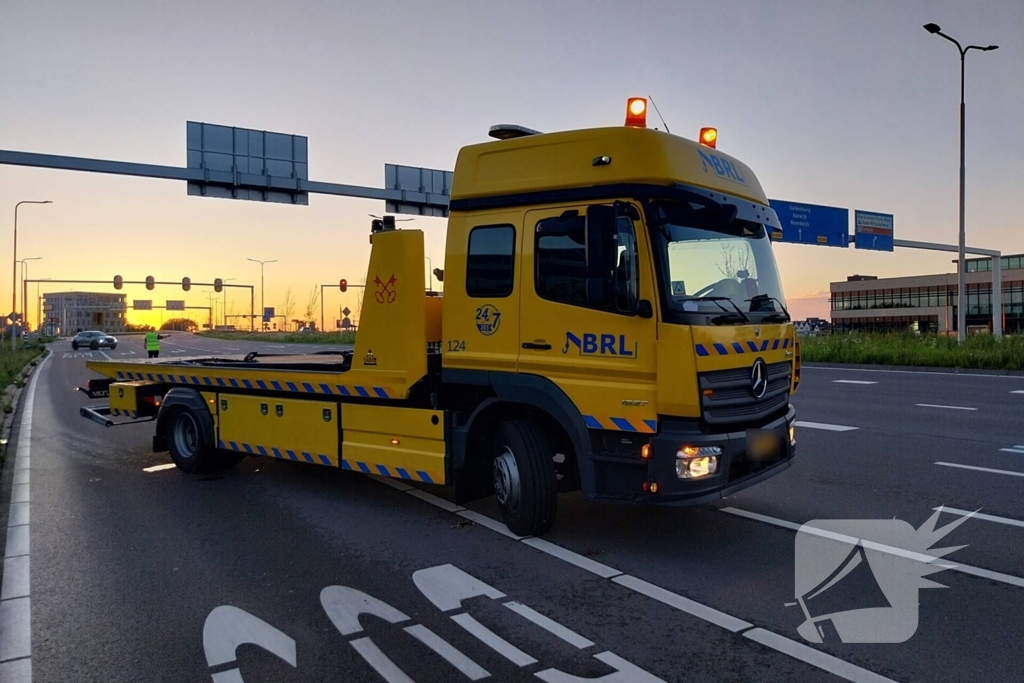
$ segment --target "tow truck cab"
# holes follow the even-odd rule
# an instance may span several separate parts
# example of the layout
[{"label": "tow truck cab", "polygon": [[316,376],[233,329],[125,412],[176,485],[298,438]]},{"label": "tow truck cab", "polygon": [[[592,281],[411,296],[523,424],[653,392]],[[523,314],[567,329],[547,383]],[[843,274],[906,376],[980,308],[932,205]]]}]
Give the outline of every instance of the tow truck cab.
[{"label": "tow truck cab", "polygon": [[542,534],[554,520],[558,492],[580,488],[589,500],[682,505],[714,500],[786,469],[796,452],[790,396],[799,383],[799,352],[772,253],[771,237],[780,227],[752,170],[734,158],[680,137],[632,126],[543,134],[499,128],[499,141],[464,147],[457,158],[450,204],[442,297],[425,291],[422,231],[395,229],[394,220],[375,221],[359,331],[353,351],[331,356],[258,356],[137,361],[90,361],[88,366],[106,376],[112,406],[82,408],[83,415],[110,426],[109,415],[156,418],[155,450],[169,449],[178,466],[190,472],[231,463],[247,455],[264,455],[453,487],[459,503],[495,493],[505,521],[516,534]]}]

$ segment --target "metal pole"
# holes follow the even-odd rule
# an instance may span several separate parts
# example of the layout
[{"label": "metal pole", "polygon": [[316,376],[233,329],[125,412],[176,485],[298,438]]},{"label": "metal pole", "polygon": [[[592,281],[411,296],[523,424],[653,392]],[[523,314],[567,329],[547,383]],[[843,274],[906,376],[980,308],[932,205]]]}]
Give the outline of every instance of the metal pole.
[{"label": "metal pole", "polygon": [[[13,240],[13,254],[12,313],[16,313],[17,303],[17,295],[16,291],[17,287],[18,268],[17,263],[17,227],[18,209],[21,204],[46,204],[53,203],[49,200],[24,200],[16,203],[14,213]],[[16,349],[16,322],[11,320],[11,338],[12,350]]]},{"label": "metal pole", "polygon": [[963,343],[966,338],[966,308],[964,304],[966,297],[965,246],[965,106],[964,91],[965,59],[966,51],[961,50],[961,89],[960,112],[960,156],[959,179],[959,240],[958,263],[958,342]]},{"label": "metal pole", "polygon": [[324,290],[324,286],[325,285],[321,284],[320,300],[321,306],[321,326],[320,331],[323,332],[325,328],[324,303],[324,295],[323,297]]},{"label": "metal pole", "polygon": [[433,273],[432,262],[429,256],[424,257],[428,262],[428,274],[429,282],[428,291],[432,291],[432,281]]},{"label": "metal pole", "polygon": [[1003,313],[1001,287],[1001,256],[994,256],[992,266],[993,279],[991,299],[991,303],[993,319],[993,335],[997,338],[1003,337]]}]

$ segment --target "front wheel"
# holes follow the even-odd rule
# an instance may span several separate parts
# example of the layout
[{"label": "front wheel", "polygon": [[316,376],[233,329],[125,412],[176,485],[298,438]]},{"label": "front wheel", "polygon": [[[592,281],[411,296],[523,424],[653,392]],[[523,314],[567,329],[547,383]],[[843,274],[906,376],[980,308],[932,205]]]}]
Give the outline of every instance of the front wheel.
[{"label": "front wheel", "polygon": [[549,440],[536,421],[522,419],[503,423],[497,431],[494,448],[493,477],[495,493],[504,522],[511,531],[519,535],[540,535],[549,529],[554,522],[557,504],[557,482],[554,464],[554,452]]},{"label": "front wheel", "polygon": [[77,342],[72,342],[72,344],[71,345],[73,350],[77,351],[79,348],[79,346]]},{"label": "front wheel", "polygon": [[112,350],[115,350],[117,346],[116,344],[113,344],[108,347]]}]

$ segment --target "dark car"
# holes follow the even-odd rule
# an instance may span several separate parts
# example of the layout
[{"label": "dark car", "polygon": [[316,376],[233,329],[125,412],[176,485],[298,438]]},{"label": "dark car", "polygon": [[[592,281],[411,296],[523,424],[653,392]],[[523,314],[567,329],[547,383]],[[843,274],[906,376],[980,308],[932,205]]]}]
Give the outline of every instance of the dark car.
[{"label": "dark car", "polygon": [[118,340],[114,337],[106,334],[100,331],[84,331],[78,333],[72,340],[71,344],[73,349],[77,350],[81,347],[87,347],[93,350],[97,350],[103,347],[112,349],[116,349]]}]

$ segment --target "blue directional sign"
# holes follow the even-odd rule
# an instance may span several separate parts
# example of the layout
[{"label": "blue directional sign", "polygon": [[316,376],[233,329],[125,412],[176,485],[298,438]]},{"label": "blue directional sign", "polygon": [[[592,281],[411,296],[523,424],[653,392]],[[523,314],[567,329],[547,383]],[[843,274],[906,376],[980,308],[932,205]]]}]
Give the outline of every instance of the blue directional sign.
[{"label": "blue directional sign", "polygon": [[894,247],[894,215],[855,210],[855,248],[886,251],[893,251]]},{"label": "blue directional sign", "polygon": [[849,209],[771,199],[769,203],[776,213],[782,227],[781,238],[773,234],[775,241],[826,246],[847,247],[849,239]]},{"label": "blue directional sign", "polygon": [[263,320],[265,322],[270,322],[275,316],[275,307],[264,307]]}]

